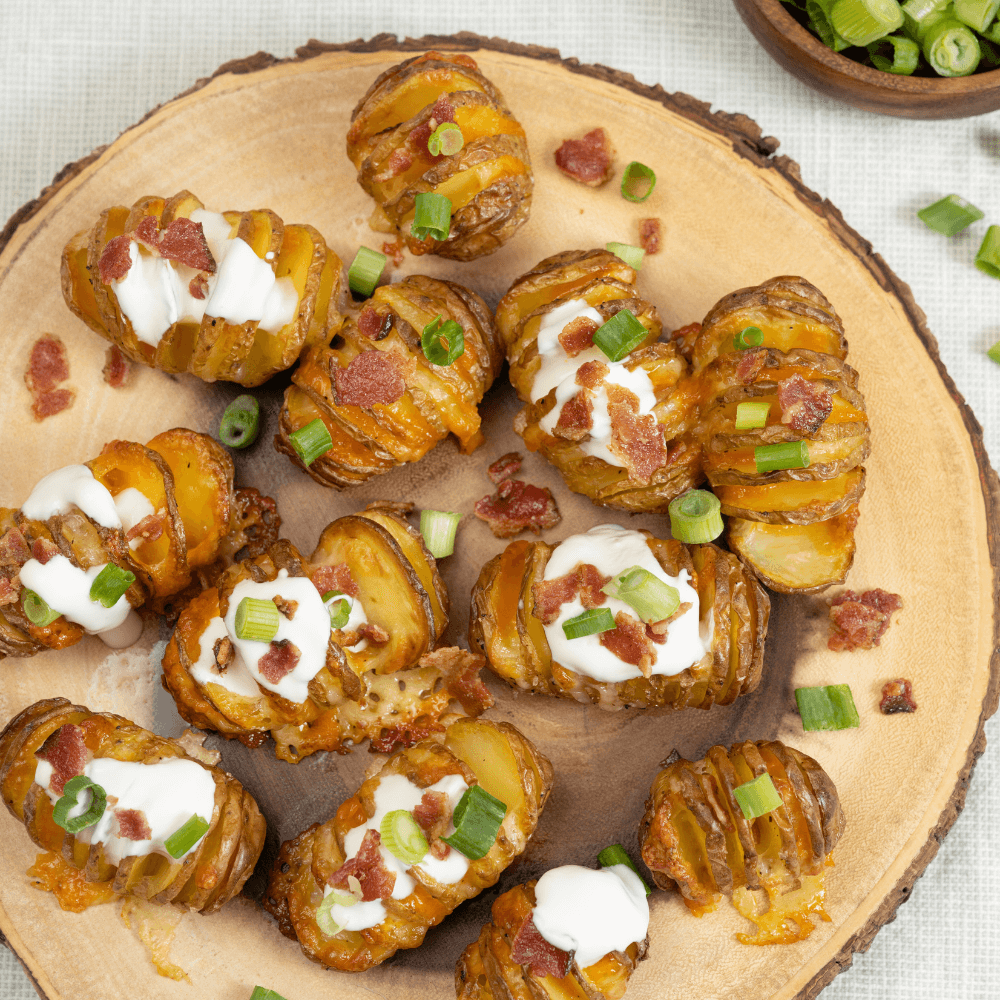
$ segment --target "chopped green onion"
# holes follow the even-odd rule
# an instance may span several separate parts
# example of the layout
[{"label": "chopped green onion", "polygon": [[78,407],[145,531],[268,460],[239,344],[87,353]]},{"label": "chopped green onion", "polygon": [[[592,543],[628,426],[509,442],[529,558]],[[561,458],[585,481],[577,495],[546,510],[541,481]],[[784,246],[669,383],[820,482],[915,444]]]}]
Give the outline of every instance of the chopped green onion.
[{"label": "chopped green onion", "polygon": [[452,202],[445,196],[432,192],[426,192],[415,195],[415,214],[411,227],[411,234],[415,239],[422,240],[429,236],[436,241],[443,241],[448,237],[450,229]]},{"label": "chopped green onion", "polygon": [[250,394],[241,394],[228,404],[221,419],[219,437],[223,444],[234,449],[246,448],[257,439],[259,428],[259,402]]},{"label": "chopped green onion", "polygon": [[661,580],[648,570],[640,566],[633,566],[612,578],[607,584],[602,587],[602,592],[623,601],[635,610],[642,621],[648,623],[659,622],[674,615],[680,606],[680,596],[678,590]]},{"label": "chopped green onion", "polygon": [[244,597],[237,607],[235,618],[235,630],[237,638],[244,640],[258,641],[268,643],[272,641],[278,630],[280,620],[279,611],[273,600]]},{"label": "chopped green onion", "polygon": [[702,544],[710,542],[719,536],[723,530],[720,501],[713,493],[703,490],[690,490],[670,502],[668,509],[672,535],[676,540],[689,544]]},{"label": "chopped green onion", "polygon": [[807,468],[810,464],[810,455],[807,441],[802,440],[757,446],[754,450],[754,457],[757,473],[764,473],[799,468]]},{"label": "chopped green onion", "polygon": [[642,878],[636,866],[630,857],[618,843],[604,848],[599,854],[597,859],[600,866],[605,868],[620,864],[627,865],[639,878],[648,897],[651,893],[651,889]]},{"label": "chopped green onion", "polygon": [[806,0],[806,11],[810,19],[811,26],[824,44],[829,48],[837,52],[849,47],[849,43],[836,33],[830,21],[830,12],[835,0]]},{"label": "chopped green onion", "polygon": [[567,639],[574,639],[600,633],[614,629],[616,625],[610,609],[603,607],[584,611],[579,615],[564,622],[562,627]]},{"label": "chopped green onion", "polygon": [[[52,819],[59,826],[72,835],[97,823],[104,814],[107,804],[107,797],[104,789],[85,775],[77,775],[65,783],[62,795],[53,808]],[[72,808],[78,804],[78,794],[87,789],[91,791],[91,802],[87,810],[80,816],[68,818],[68,814]]]},{"label": "chopped green onion", "polygon": [[970,75],[976,70],[981,58],[981,49],[974,33],[968,26],[953,18],[945,18],[931,27],[925,35],[922,44],[922,50],[925,58],[935,72],[941,77],[958,77]]},{"label": "chopped green onion", "polygon": [[733,345],[736,350],[744,350],[752,347],[756,347],[762,344],[764,337],[763,331],[759,327],[753,326],[748,326],[737,333],[733,339]]},{"label": "chopped green onion", "polygon": [[951,194],[917,212],[918,217],[931,229],[947,236],[953,236],[961,232],[974,222],[984,218],[983,212],[957,194]]},{"label": "chopped green onion", "polygon": [[988,357],[1000,365],[1000,341],[998,341],[986,352]]},{"label": "chopped green onion", "polygon": [[286,999],[274,991],[260,986],[256,986],[249,1000],[284,1000]]},{"label": "chopped green onion", "polygon": [[954,0],[954,14],[956,18],[975,30],[981,33],[986,31],[994,20],[1000,10],[1000,0]]},{"label": "chopped green onion", "polygon": [[454,811],[452,822],[456,829],[454,834],[440,839],[471,860],[477,860],[485,856],[493,846],[507,811],[507,805],[484,790],[479,784],[469,787],[463,794]]},{"label": "chopped green onion", "polygon": [[210,823],[204,818],[196,814],[190,817],[184,824],[164,841],[164,846],[170,856],[176,860],[185,856],[201,839],[209,829]]},{"label": "chopped green onion", "polygon": [[106,608],[113,608],[129,588],[135,581],[136,577],[131,571],[125,570],[113,563],[108,563],[101,570],[94,579],[89,592],[89,597],[92,602],[99,603]]},{"label": "chopped green onion", "polygon": [[656,182],[656,175],[652,169],[638,161],[632,161],[625,167],[621,184],[621,195],[628,201],[637,203],[645,201],[653,192]]},{"label": "chopped green onion", "polygon": [[823,731],[840,730],[859,727],[860,719],[848,684],[821,687],[797,688],[794,693],[804,731]]},{"label": "chopped green onion", "polygon": [[443,322],[440,313],[431,323],[424,327],[421,337],[421,346],[424,355],[432,364],[443,367],[448,366],[464,354],[464,332],[460,324],[452,319]]},{"label": "chopped green onion", "polygon": [[735,423],[735,430],[744,430],[762,428],[766,426],[771,404],[764,401],[745,401],[737,404],[737,409]]},{"label": "chopped green onion", "polygon": [[420,532],[428,549],[435,558],[443,558],[453,554],[457,528],[462,515],[457,513],[434,510],[422,510],[420,517]]},{"label": "chopped green onion", "polygon": [[371,296],[379,280],[388,259],[386,255],[362,246],[358,250],[348,272],[349,287],[351,291],[365,298]]},{"label": "chopped green onion", "polygon": [[918,66],[920,54],[920,47],[913,39],[900,35],[889,35],[884,38],[868,45],[869,56],[874,66],[881,71],[901,75],[912,75]]},{"label": "chopped green onion", "polygon": [[605,245],[607,250],[622,260],[636,271],[640,270],[646,251],[641,248],[633,245],[617,242],[610,242]]},{"label": "chopped green onion", "polygon": [[438,126],[428,139],[428,150],[433,156],[442,155],[450,156],[459,152],[464,147],[464,138],[460,128],[456,123],[446,122]]},{"label": "chopped green onion", "polygon": [[903,12],[897,0],[837,0],[831,9],[830,20],[835,32],[852,45],[865,46],[902,27],[904,22]]},{"label": "chopped green onion", "polygon": [[996,44],[1000,44],[1000,20],[996,20],[982,33],[983,37]]},{"label": "chopped green onion", "polygon": [[304,465],[308,467],[317,459],[331,449],[333,444],[329,431],[322,419],[317,417],[289,435],[289,440]]},{"label": "chopped green onion", "polygon": [[[349,601],[343,598],[327,606],[330,618],[331,627],[337,629],[343,629],[347,624],[350,617],[351,605]],[[325,605],[329,598],[341,595],[341,591],[330,591],[323,595],[323,601]]]},{"label": "chopped green onion", "polygon": [[599,347],[612,362],[620,361],[633,351],[650,333],[628,308],[623,308],[594,332],[593,344]]},{"label": "chopped green onion", "polygon": [[411,813],[403,808],[388,812],[382,819],[379,829],[382,845],[396,858],[409,866],[418,864],[428,852],[429,846],[425,835]]},{"label": "chopped green onion", "polygon": [[22,608],[26,616],[32,624],[41,627],[48,626],[60,617],[62,613],[51,608],[37,593],[26,589],[22,602]]},{"label": "chopped green onion", "polygon": [[1000,278],[1000,226],[992,225],[988,229],[975,259],[975,266],[983,272],[995,278]]},{"label": "chopped green onion", "polygon": [[920,44],[929,29],[943,19],[949,16],[952,0],[907,0],[902,6],[904,18],[904,30],[908,37]]},{"label": "chopped green onion", "polygon": [[345,925],[338,924],[333,918],[331,912],[333,906],[338,905],[346,907],[356,905],[359,901],[357,897],[350,893],[335,889],[325,895],[316,913],[315,920],[321,931],[328,936],[335,936],[343,930]]},{"label": "chopped green onion", "polygon": [[769,813],[782,806],[783,802],[773,783],[770,774],[765,773],[751,781],[733,788],[733,794],[745,817],[749,821]]}]

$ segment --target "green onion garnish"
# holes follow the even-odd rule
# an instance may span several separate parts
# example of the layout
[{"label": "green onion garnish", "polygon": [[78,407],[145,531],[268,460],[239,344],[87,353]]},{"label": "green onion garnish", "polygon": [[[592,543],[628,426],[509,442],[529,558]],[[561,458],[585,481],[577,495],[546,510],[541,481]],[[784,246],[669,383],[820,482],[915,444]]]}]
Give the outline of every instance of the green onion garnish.
[{"label": "green onion garnish", "polygon": [[607,250],[622,260],[636,271],[640,270],[646,252],[640,247],[628,244],[617,242],[610,242],[605,245]]},{"label": "green onion garnish", "polygon": [[954,13],[956,18],[980,33],[985,33],[1000,11],[1000,0],[954,0]]},{"label": "green onion garnish", "polygon": [[734,788],[733,793],[745,817],[749,821],[767,814],[780,807],[783,802],[773,783],[770,774],[764,773],[753,780]]},{"label": "green onion garnish", "polygon": [[363,246],[357,252],[348,272],[349,287],[352,292],[365,298],[371,296],[380,278],[387,261],[386,255]]},{"label": "green onion garnish", "polygon": [[426,192],[415,195],[415,214],[411,227],[411,234],[415,239],[422,240],[429,236],[435,240],[442,241],[447,238],[450,230],[452,203],[447,197],[433,192]]},{"label": "green onion garnish", "polygon": [[[59,826],[72,835],[97,823],[104,814],[107,804],[107,798],[105,790],[85,775],[78,775],[65,782],[63,794],[53,808],[52,819]],[[87,789],[91,790],[91,804],[83,815],[68,819],[68,814],[72,808],[78,804],[79,793]]]},{"label": "green onion garnish", "polygon": [[1000,44],[1000,20],[995,20],[988,28],[982,32],[983,37],[996,44]]},{"label": "green onion garnish", "polygon": [[61,616],[61,612],[54,610],[36,593],[26,589],[22,602],[22,608],[26,616],[32,624],[42,627],[49,625]]},{"label": "green onion garnish", "polygon": [[621,864],[626,865],[638,876],[645,890],[645,894],[649,896],[652,891],[643,879],[634,863],[630,857],[618,843],[604,848],[599,854],[597,859],[600,866],[605,868]]},{"label": "green onion garnish", "polygon": [[810,455],[807,441],[801,441],[784,442],[759,446],[754,448],[754,458],[757,472],[762,473],[799,468],[807,468],[810,464]]},{"label": "green onion garnish", "polygon": [[315,920],[321,931],[328,936],[335,936],[344,929],[344,925],[338,923],[333,919],[331,911],[334,905],[349,907],[357,904],[358,899],[354,894],[335,889],[325,895],[316,913]]},{"label": "green onion garnish", "polygon": [[771,404],[763,401],[746,401],[737,404],[735,430],[744,430],[762,428],[766,426]]},{"label": "green onion garnish", "polygon": [[676,588],[665,583],[648,570],[640,566],[633,566],[614,577],[602,588],[602,592],[623,601],[635,610],[642,621],[648,623],[658,622],[670,617],[677,611],[680,605],[680,595]]},{"label": "green onion garnish", "polygon": [[821,687],[796,688],[795,696],[804,731],[812,731],[840,730],[859,727],[860,723],[859,716],[848,684]]},{"label": "green onion garnish", "polygon": [[987,356],[1000,365],[1000,340],[987,350]]},{"label": "green onion garnish", "polygon": [[256,986],[249,1000],[284,1000],[286,999],[274,991],[260,986]]},{"label": "green onion garnish", "polygon": [[204,835],[208,830],[210,825],[208,821],[199,815],[194,815],[164,841],[164,846],[170,856],[176,860],[182,858]]},{"label": "green onion garnish", "polygon": [[712,493],[704,490],[690,490],[670,502],[668,509],[672,535],[676,540],[689,544],[704,544],[717,538],[723,531],[720,500]]},{"label": "green onion garnish", "polygon": [[652,169],[638,161],[632,161],[625,167],[621,184],[621,195],[628,201],[637,203],[645,201],[653,192],[656,182],[656,175]]},{"label": "green onion garnish", "polygon": [[454,834],[440,839],[471,860],[477,860],[485,856],[493,846],[507,811],[507,805],[487,792],[479,785],[471,785],[462,796],[454,811],[452,822],[456,829]]},{"label": "green onion garnish", "polygon": [[[332,628],[343,629],[346,625],[350,617],[351,607],[349,600],[343,599],[328,605],[328,610]],[[323,595],[322,599],[325,605],[330,599],[343,595],[341,591],[329,591]]]},{"label": "green onion garnish", "polygon": [[1000,226],[992,225],[988,229],[975,259],[975,266],[983,272],[995,278],[1000,278]]},{"label": "green onion garnish", "polygon": [[848,47],[850,43],[837,34],[830,21],[830,13],[834,0],[806,0],[806,10],[810,20],[810,24],[825,45],[834,51],[838,52]]},{"label": "green onion garnish", "polygon": [[225,410],[220,423],[219,437],[222,443],[233,449],[246,448],[257,439],[259,428],[259,402],[250,394],[242,394],[229,403]]},{"label": "green onion garnish", "polygon": [[464,354],[464,333],[460,323],[451,319],[443,322],[440,313],[431,323],[424,327],[421,336],[421,345],[424,355],[432,364],[443,367],[450,365]]},{"label": "green onion garnish", "polygon": [[244,596],[237,608],[235,618],[235,630],[237,638],[244,640],[258,641],[268,643],[272,641],[278,630],[280,618],[278,608],[272,600],[258,599]]},{"label": "green onion garnish", "polygon": [[92,602],[100,603],[106,608],[113,608],[137,578],[131,571],[125,570],[113,563],[107,563],[93,580],[89,593],[89,597]]},{"label": "green onion garnish", "polygon": [[902,27],[904,22],[903,13],[897,0],[838,0],[831,9],[830,18],[831,24],[835,32],[852,45],[865,46]]},{"label": "green onion garnish", "polygon": [[951,7],[951,0],[907,0],[901,5],[904,17],[904,31],[908,37],[921,44],[929,28],[949,15]]},{"label": "green onion garnish", "polygon": [[868,45],[869,56],[874,66],[881,71],[901,75],[912,75],[918,66],[920,54],[920,47],[914,40],[900,35],[889,35]]},{"label": "green onion garnish", "polygon": [[593,343],[600,348],[611,361],[618,362],[629,354],[650,334],[629,309],[623,308],[594,332]]},{"label": "green onion garnish", "polygon": [[743,329],[736,334],[733,339],[733,345],[736,350],[744,350],[752,347],[756,347],[762,344],[764,335],[762,330],[755,326],[750,326]]},{"label": "green onion garnish", "polygon": [[333,443],[328,429],[321,418],[316,418],[289,435],[289,440],[304,465],[308,467],[319,457],[329,451]]},{"label": "green onion garnish", "polygon": [[462,514],[435,510],[422,510],[420,517],[420,532],[428,549],[435,558],[443,558],[453,554],[457,527],[461,519]]},{"label": "green onion garnish", "polygon": [[917,212],[918,217],[931,229],[947,236],[953,236],[964,230],[974,222],[985,217],[982,211],[956,194],[951,194]]},{"label": "green onion garnish", "polygon": [[418,864],[428,852],[429,846],[425,835],[410,812],[403,809],[397,809],[386,814],[381,821],[379,829],[382,845],[396,858],[409,866]]},{"label": "green onion garnish", "polygon": [[460,128],[456,123],[446,122],[438,126],[428,139],[428,150],[433,156],[442,155],[450,156],[457,153],[464,147],[464,138]]},{"label": "green onion garnish", "polygon": [[614,629],[616,625],[610,609],[603,607],[584,611],[579,615],[564,622],[562,627],[567,639],[574,639],[600,633]]},{"label": "green onion garnish", "polygon": [[953,18],[945,18],[932,26],[923,38],[922,49],[925,59],[939,76],[948,77],[960,77],[972,74],[978,66],[981,58],[981,49],[974,33],[968,26]]}]

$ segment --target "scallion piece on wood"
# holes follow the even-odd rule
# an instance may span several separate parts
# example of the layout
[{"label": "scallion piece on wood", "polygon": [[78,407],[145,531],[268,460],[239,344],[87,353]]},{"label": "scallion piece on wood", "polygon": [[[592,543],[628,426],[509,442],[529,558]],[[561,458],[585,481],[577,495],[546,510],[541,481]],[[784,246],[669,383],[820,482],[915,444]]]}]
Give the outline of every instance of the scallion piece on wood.
[{"label": "scallion piece on wood", "polygon": [[451,319],[443,322],[440,313],[432,322],[424,327],[421,336],[421,345],[424,356],[435,366],[447,367],[464,354],[464,331],[458,322]]},{"label": "scallion piece on wood", "polygon": [[106,608],[112,608],[135,581],[136,577],[131,571],[125,570],[113,563],[108,563],[101,570],[94,579],[89,592],[89,597],[92,602],[99,603]]},{"label": "scallion piece on wood", "polygon": [[366,298],[371,296],[385,267],[387,260],[386,255],[363,246],[358,249],[348,273],[349,287],[352,292]]},{"label": "scallion piece on wood", "polygon": [[614,617],[609,609],[605,607],[587,610],[579,615],[564,622],[562,627],[567,639],[575,639],[612,630],[616,627]]},{"label": "scallion piece on wood", "polygon": [[593,342],[613,362],[621,361],[649,335],[649,331],[644,327],[629,309],[621,309],[610,319],[603,324],[593,335]]},{"label": "scallion piece on wood", "polygon": [[621,864],[625,865],[633,871],[639,878],[648,897],[651,893],[651,889],[642,878],[636,866],[620,844],[615,844],[604,848],[598,855],[598,864],[604,868],[610,867]]},{"label": "scallion piece on wood", "polygon": [[428,549],[435,558],[443,558],[453,554],[457,528],[462,515],[457,513],[434,510],[422,510],[420,517],[420,532]]},{"label": "scallion piece on wood", "polygon": [[992,225],[988,229],[975,258],[975,266],[983,272],[995,278],[1000,278],[1000,226]]},{"label": "scallion piece on wood", "polygon": [[454,834],[440,839],[471,860],[477,860],[485,856],[493,846],[507,811],[507,805],[487,792],[479,785],[472,785],[463,794],[454,811],[452,822],[456,829]]},{"label": "scallion piece on wood", "polygon": [[848,42],[837,34],[830,21],[830,14],[834,0],[806,0],[806,11],[813,29],[827,47],[838,52],[850,46]]},{"label": "scallion piece on wood", "polygon": [[999,341],[986,351],[988,357],[1000,365],[1000,341]]},{"label": "scallion piece on wood", "polygon": [[920,54],[920,46],[913,40],[901,35],[890,35],[868,45],[869,56],[874,66],[881,71],[899,75],[912,75],[918,66]]},{"label": "scallion piece on wood", "polygon": [[259,402],[250,394],[241,394],[228,404],[223,414],[220,424],[219,437],[223,444],[234,449],[243,449],[252,444],[257,438],[259,429]]},{"label": "scallion piece on wood", "polygon": [[1000,0],[954,0],[954,13],[955,17],[976,31],[982,33],[986,32],[1000,10]]},{"label": "scallion piece on wood", "polygon": [[260,986],[256,986],[249,1000],[284,1000],[286,999],[274,991]]},{"label": "scallion piece on wood", "polygon": [[333,444],[329,431],[322,419],[317,417],[289,435],[289,440],[304,465],[308,467],[317,459],[331,449]]},{"label": "scallion piece on wood", "polygon": [[196,814],[190,817],[184,824],[164,841],[164,846],[168,854],[175,859],[180,859],[193,848],[209,829],[210,823],[204,818]]},{"label": "scallion piece on wood", "polygon": [[445,122],[436,128],[434,132],[428,137],[428,150],[433,156],[442,155],[449,156],[457,153],[464,147],[464,138],[460,128],[455,122]]},{"label": "scallion piece on wood", "polygon": [[235,618],[235,628],[237,639],[271,643],[278,630],[280,618],[278,608],[272,600],[258,599],[244,596],[237,608]]},{"label": "scallion piece on wood", "polygon": [[632,161],[625,167],[621,184],[621,195],[628,201],[637,203],[645,201],[653,192],[656,182],[656,175],[652,169],[638,161]]},{"label": "scallion piece on wood", "polygon": [[918,217],[931,229],[947,236],[953,236],[961,232],[974,222],[983,218],[984,214],[978,208],[956,194],[951,194],[917,212]]},{"label": "scallion piece on wood", "polygon": [[733,343],[735,350],[743,350],[761,345],[764,337],[763,332],[759,327],[753,326],[749,326],[734,334]]},{"label": "scallion piece on wood", "polygon": [[[75,834],[97,823],[104,814],[108,802],[105,790],[85,775],[77,775],[65,783],[62,795],[53,808],[52,817],[54,823],[69,833]],[[87,810],[81,815],[71,818],[67,817],[70,810],[78,804],[79,793],[89,789],[91,793],[91,801]]]},{"label": "scallion piece on wood", "polygon": [[771,404],[764,401],[745,401],[737,404],[735,430],[744,430],[762,428],[766,426]]},{"label": "scallion piece on wood", "polygon": [[712,493],[704,490],[690,490],[670,502],[668,509],[672,535],[676,540],[689,544],[704,544],[717,538],[723,531],[720,500]]},{"label": "scallion piece on wood", "polygon": [[[331,627],[337,629],[344,629],[350,617],[351,605],[347,599],[342,597],[342,591],[329,591],[323,595],[322,600],[327,606],[330,618]],[[328,604],[327,602],[337,597],[343,598]]]},{"label": "scallion piece on wood", "polygon": [[810,458],[808,444],[805,440],[757,446],[754,450],[754,457],[757,473],[764,473],[799,468],[807,468],[810,464]]},{"label": "scallion piece on wood", "polygon": [[36,593],[26,589],[22,601],[22,608],[26,616],[32,624],[41,627],[45,627],[51,624],[61,616],[61,612],[54,610]]},{"label": "scallion piece on wood", "polygon": [[945,18],[932,26],[923,37],[922,50],[927,62],[938,75],[944,77],[960,77],[972,74],[978,66],[981,58],[981,50],[974,32],[966,25],[954,18]]},{"label": "scallion piece on wood", "polygon": [[612,578],[607,584],[602,587],[602,592],[620,600],[632,607],[643,622],[650,623],[659,622],[674,615],[680,606],[680,597],[677,589],[661,580],[648,570],[640,566],[633,566]]},{"label": "scallion piece on wood", "polygon": [[745,817],[749,821],[767,814],[780,807],[783,802],[773,783],[770,774],[765,773],[751,781],[733,788],[733,794]]},{"label": "scallion piece on wood", "polygon": [[860,721],[849,685],[842,684],[822,687],[798,688],[794,692],[804,731],[831,731],[859,727]]},{"label": "scallion piece on wood", "polygon": [[382,845],[396,858],[409,866],[418,864],[428,852],[429,846],[425,835],[411,813],[403,808],[388,812],[382,819],[379,829]]},{"label": "scallion piece on wood", "polygon": [[610,242],[605,245],[607,250],[622,260],[636,271],[640,270],[646,252],[640,247],[628,244],[617,242]]},{"label": "scallion piece on wood", "polygon": [[428,236],[437,241],[443,241],[449,236],[452,207],[452,202],[445,196],[432,192],[426,192],[415,195],[415,213],[411,228],[411,234],[418,240],[425,240]]}]

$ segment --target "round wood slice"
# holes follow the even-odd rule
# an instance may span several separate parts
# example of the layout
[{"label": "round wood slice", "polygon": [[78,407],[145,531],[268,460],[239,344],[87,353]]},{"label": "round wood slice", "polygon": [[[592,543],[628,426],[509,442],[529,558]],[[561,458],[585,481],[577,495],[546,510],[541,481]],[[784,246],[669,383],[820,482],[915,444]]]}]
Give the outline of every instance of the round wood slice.
[{"label": "round wood slice", "polygon": [[[873,449],[849,586],[897,591],[906,604],[878,649],[851,655],[826,650],[827,614],[822,598],[775,598],[763,684],[755,694],[709,712],[607,714],[581,705],[513,693],[490,678],[498,703],[490,716],[514,722],[553,759],[556,787],[530,850],[497,884],[430,932],[425,945],[354,978],[308,962],[257,905],[277,843],[333,813],[371,762],[370,754],[315,755],[296,767],[275,761],[269,744],[256,751],[210,737],[228,768],[251,788],[269,821],[268,847],[245,896],[212,917],[184,916],[171,955],[190,975],[194,990],[157,976],[140,943],[121,924],[114,904],[70,915],[24,877],[36,851],[11,818],[0,817],[0,929],[48,1000],[126,995],[138,1000],[192,996],[245,1000],[258,982],[293,1000],[390,996],[397,1000],[448,1000],[458,954],[477,934],[497,893],[561,863],[593,864],[599,848],[620,841],[635,854],[637,822],[658,763],[675,748],[693,760],[714,743],[777,737],[816,757],[836,781],[849,822],[827,882],[830,920],[799,944],[763,949],[735,942],[745,922],[728,906],[697,920],[672,893],[651,896],[650,954],[629,985],[629,1000],[737,996],[744,1000],[813,997],[891,919],[961,809],[972,766],[984,747],[983,722],[997,707],[995,599],[998,489],[975,418],[954,388],[912,295],[831,205],[802,186],[797,169],[746,116],[715,114],[692,97],[641,86],[629,75],[559,59],[557,52],[463,35],[398,42],[389,35],[337,47],[311,43],[287,63],[262,55],[227,65],[96,153],[66,169],[40,198],[15,215],[0,239],[0,301],[7,365],[0,379],[0,413],[6,446],[0,503],[18,507],[41,474],[97,455],[116,436],[142,441],[175,424],[215,433],[223,407],[240,388],[140,369],[127,389],[110,389],[100,377],[107,345],[68,312],[60,295],[59,258],[63,244],[109,206],[188,187],[213,209],[271,207],[287,221],[313,223],[347,264],[360,244],[382,245],[366,225],[372,206],[343,151],[350,111],[377,75],[408,52],[433,47],[470,50],[527,129],[537,178],[531,220],[501,252],[469,265],[408,256],[403,268],[462,281],[495,303],[512,279],[554,251],[637,240],[637,221],[655,215],[664,222],[663,250],[644,264],[639,289],[659,307],[668,329],[700,318],[722,294],[778,274],[802,274],[824,291],[842,315],[871,416]],[[496,385],[483,404],[487,444],[469,458],[448,441],[423,460],[345,494],[323,489],[274,452],[270,444],[285,376],[258,392],[268,423],[257,445],[236,455],[239,480],[276,496],[289,538],[308,553],[326,522],[382,497],[469,512],[475,499],[491,491],[485,466],[520,443],[510,426],[518,405],[507,383]],[[156,675],[166,627],[150,622],[139,646],[115,655],[93,639],[64,652],[0,663],[0,720],[42,697],[61,695],[171,734],[183,728]],[[615,182],[595,191],[561,176],[552,159],[559,142],[597,126],[608,127],[621,165],[638,158],[657,171],[657,191],[641,206],[622,201]],[[48,330],[67,343],[76,402],[69,412],[35,424],[21,376],[32,342]],[[455,609],[448,639],[465,634],[469,591],[481,565],[504,546],[470,515],[443,570]],[[861,713],[860,730],[804,735],[792,696],[796,686],[849,682]],[[611,519],[667,533],[665,519],[607,513],[568,491],[543,459],[527,456],[525,478],[554,488],[565,518],[549,541]],[[901,673],[913,680],[917,714],[882,717],[876,708],[881,685]]]}]

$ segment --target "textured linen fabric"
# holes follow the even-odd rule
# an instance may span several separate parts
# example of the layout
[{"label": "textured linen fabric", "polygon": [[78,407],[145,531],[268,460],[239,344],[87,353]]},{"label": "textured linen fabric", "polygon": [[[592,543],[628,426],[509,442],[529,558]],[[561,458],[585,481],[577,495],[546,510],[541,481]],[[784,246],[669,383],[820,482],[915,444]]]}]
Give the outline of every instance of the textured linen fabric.
[{"label": "textured linen fabric", "polygon": [[[988,223],[1000,220],[1000,113],[959,121],[917,122],[872,115],[825,99],[782,71],[757,45],[727,0],[508,0],[500,4],[375,0],[337,0],[322,2],[175,1],[167,4],[120,0],[50,0],[42,5],[0,0],[0,221],[37,194],[63,165],[110,141],[150,110],[226,62],[262,50],[284,58],[312,37],[337,43],[388,31],[402,37],[464,30],[557,48],[565,55],[631,72],[639,81],[689,93],[722,110],[745,113],[782,142],[781,150],[799,163],[805,183],[833,202],[915,292],[950,373],[983,425],[993,464],[1000,462],[1000,366],[985,358],[984,351],[1000,338],[1000,283],[976,271],[972,262]],[[896,920],[881,931],[872,947],[822,993],[823,1000],[997,1000],[1000,996],[1000,795],[1000,751],[992,745],[978,765],[964,812]],[[915,210],[953,191],[973,201],[988,217],[951,240],[929,231],[915,218]],[[14,956],[0,947],[0,1000],[34,1000],[35,994]],[[934,418],[914,400],[914,425]],[[986,727],[991,743],[1000,742],[1000,723],[995,719]],[[928,529],[947,511],[927,515]]]}]

